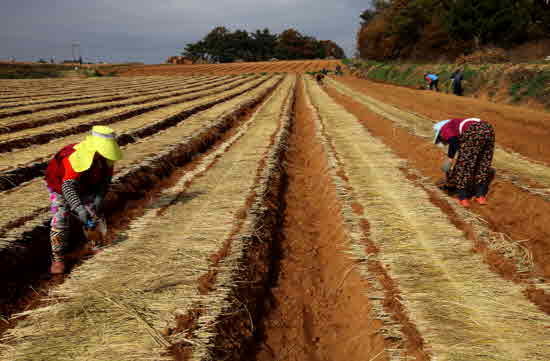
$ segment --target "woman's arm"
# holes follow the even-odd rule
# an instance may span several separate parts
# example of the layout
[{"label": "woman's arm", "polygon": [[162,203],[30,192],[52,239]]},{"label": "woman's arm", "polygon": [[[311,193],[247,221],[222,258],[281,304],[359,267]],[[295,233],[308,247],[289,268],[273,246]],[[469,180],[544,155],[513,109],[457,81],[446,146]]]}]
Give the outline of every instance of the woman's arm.
[{"label": "woman's arm", "polygon": [[449,159],[453,160],[455,157],[455,156],[459,149],[459,138],[456,136],[449,138],[448,143],[449,143],[448,150],[448,155]]}]

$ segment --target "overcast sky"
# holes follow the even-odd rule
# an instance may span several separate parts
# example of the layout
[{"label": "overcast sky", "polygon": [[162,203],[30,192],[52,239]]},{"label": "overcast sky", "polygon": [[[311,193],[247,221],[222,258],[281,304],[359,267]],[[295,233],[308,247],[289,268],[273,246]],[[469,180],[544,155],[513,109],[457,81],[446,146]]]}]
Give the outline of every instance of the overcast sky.
[{"label": "overcast sky", "polygon": [[0,60],[6,60],[12,57],[24,61],[55,57],[58,61],[72,58],[71,43],[80,40],[82,55],[85,61],[102,61],[113,62],[138,61],[149,63],[163,63],[168,56],[180,54],[186,43],[198,41],[214,27],[222,24],[232,30],[239,28],[251,31],[266,27],[276,34],[291,26],[305,35],[311,35],[320,40],[333,40],[343,48],[347,56],[352,56],[355,49],[355,39],[359,24],[359,15],[368,5],[370,0],[160,0],[0,0]]}]

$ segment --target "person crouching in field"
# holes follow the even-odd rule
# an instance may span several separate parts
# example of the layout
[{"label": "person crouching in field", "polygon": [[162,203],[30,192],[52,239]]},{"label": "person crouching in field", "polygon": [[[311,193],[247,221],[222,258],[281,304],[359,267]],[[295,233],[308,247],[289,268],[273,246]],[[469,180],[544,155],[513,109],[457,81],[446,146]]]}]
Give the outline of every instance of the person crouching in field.
[{"label": "person crouching in field", "polygon": [[51,208],[53,216],[51,222],[50,239],[52,250],[52,263],[50,271],[53,274],[62,274],[65,270],[65,254],[70,242],[70,224],[76,219],[84,225],[93,228],[94,221],[98,219],[102,204],[111,182],[114,161],[122,160],[122,153],[116,141],[114,131],[110,128],[103,126],[94,126],[89,136],[82,142],[65,146],[49,161],[46,173],[46,183],[50,194]]},{"label": "person crouching in field", "polygon": [[317,82],[319,85],[323,85],[323,81],[325,76],[322,72],[318,73],[317,73],[315,77]]},{"label": "person crouching in field", "polygon": [[427,73],[425,73],[424,76],[425,80],[427,81],[429,90],[434,90],[438,92],[439,91],[438,84],[439,80],[439,76],[436,74],[429,72]]},{"label": "person crouching in field", "polygon": [[[439,122],[434,125],[435,135],[434,144],[442,143],[448,146],[448,161],[442,166],[443,170],[448,172],[448,184],[455,187],[458,192],[459,204],[465,207],[470,207],[469,199],[473,196],[478,203],[482,205],[487,204],[486,196],[488,192],[492,174],[491,166],[495,144],[495,134],[492,125],[477,118],[457,118]],[[456,152],[458,156],[455,161]]]}]

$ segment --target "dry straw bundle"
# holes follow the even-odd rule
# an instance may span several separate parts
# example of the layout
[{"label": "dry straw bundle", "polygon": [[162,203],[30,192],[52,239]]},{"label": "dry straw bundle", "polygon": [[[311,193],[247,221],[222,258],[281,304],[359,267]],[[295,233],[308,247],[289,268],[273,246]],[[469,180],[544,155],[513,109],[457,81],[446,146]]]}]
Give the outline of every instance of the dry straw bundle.
[{"label": "dry straw bundle", "polygon": [[387,146],[367,132],[356,118],[336,103],[310,80],[309,85],[313,104],[318,110],[326,130],[340,161],[339,165],[345,171],[357,201],[365,208],[365,216],[370,226],[370,237],[380,248],[379,260],[386,265],[390,275],[398,284],[403,298],[402,302],[426,343],[426,347],[438,360],[485,360],[489,358],[496,360],[546,360],[550,350],[550,345],[547,341],[550,335],[550,318],[524,297],[522,287],[502,279],[489,270],[479,255],[470,253],[470,244],[461,232],[452,225],[442,211],[431,203],[426,192],[406,179],[399,169],[405,165],[404,161],[396,157]]},{"label": "dry straw bundle", "polygon": [[[35,94],[31,93],[28,89],[21,91],[10,92],[10,96],[0,96],[0,106],[7,109],[12,108],[39,104],[58,103],[72,100],[75,101],[105,96],[111,94],[124,94],[128,92],[147,92],[167,86],[184,83],[188,86],[207,81],[213,77],[189,77],[176,79],[163,77],[150,77],[135,79],[131,78],[118,80],[104,80],[100,83],[86,84],[80,79],[73,82],[80,85],[77,88],[73,87],[68,87],[58,90],[50,86]],[[50,80],[53,83],[58,80]],[[75,94],[80,92],[84,94]]]},{"label": "dry straw bundle", "polygon": [[[176,114],[183,112],[189,112],[194,108],[200,109],[210,104],[214,104],[221,99],[232,96],[253,88],[265,79],[265,77],[248,80],[244,80],[229,84],[224,84],[212,90],[201,91],[172,99],[106,111],[99,114],[84,116],[64,122],[62,126],[56,124],[51,126],[50,132],[54,133],[55,138],[45,144],[28,145],[25,149],[4,154],[0,160],[0,170],[4,170],[33,165],[38,162],[49,160],[63,145],[80,142],[82,136],[82,132],[87,130],[92,124],[103,124],[110,123],[110,127],[116,131],[120,138],[126,135],[139,137],[139,132],[145,128],[150,128],[167,121]],[[44,128],[31,129],[36,134],[42,134]]]},{"label": "dry straw bundle", "polygon": [[[203,138],[211,134],[222,125],[228,124],[239,111],[261,98],[276,85],[280,78],[263,78],[252,82],[251,89],[243,86],[240,90],[245,92],[233,99],[222,103],[213,108],[211,112],[205,112],[205,117],[209,114],[215,114],[207,121],[201,119],[199,113],[174,127],[168,129],[129,145],[123,148],[126,155],[124,159],[117,164],[118,173],[113,183],[123,182],[123,186],[115,188],[122,192],[134,189],[141,189],[140,182],[144,180],[139,175],[139,171],[151,162],[157,162],[168,163],[160,170],[165,172],[174,167],[177,162],[171,158],[182,152],[196,152]],[[22,237],[23,233],[36,229],[46,223],[50,216],[48,212],[48,203],[43,183],[40,179],[36,179],[4,194],[7,203],[17,206],[2,212],[1,220],[4,227],[22,215],[32,218],[21,225],[6,232],[2,236],[2,247],[6,247]],[[181,106],[175,110],[178,111],[167,114],[172,116],[184,110]],[[224,98],[214,97],[214,103]],[[151,154],[155,154],[157,156],[147,159]],[[146,118],[145,123],[150,122],[150,118]],[[149,174],[155,173],[148,169]],[[13,212],[17,209],[17,215]],[[204,105],[203,101],[199,106]]]}]

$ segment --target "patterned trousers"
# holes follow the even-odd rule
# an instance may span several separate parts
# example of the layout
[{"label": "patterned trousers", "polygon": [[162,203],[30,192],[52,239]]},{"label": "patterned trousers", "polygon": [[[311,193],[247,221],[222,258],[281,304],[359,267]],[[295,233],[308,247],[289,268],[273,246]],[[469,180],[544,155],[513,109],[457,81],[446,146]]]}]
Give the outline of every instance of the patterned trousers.
[{"label": "patterned trousers", "polygon": [[488,187],[491,175],[491,165],[494,151],[495,141],[495,135],[493,127],[489,123],[483,122],[471,124],[465,132],[459,138],[460,146],[455,166],[451,172],[450,183],[456,186],[461,199],[469,198],[472,194],[478,197],[485,196],[488,192]]},{"label": "patterned trousers", "polygon": [[[52,219],[50,223],[50,239],[52,250],[52,258],[54,262],[63,261],[68,248],[70,244],[70,232],[71,224],[77,219],[71,214],[69,206],[62,194],[57,193],[48,188],[51,207]],[[86,208],[90,209],[93,199],[92,195],[84,198],[83,201]]]}]

